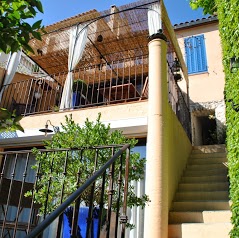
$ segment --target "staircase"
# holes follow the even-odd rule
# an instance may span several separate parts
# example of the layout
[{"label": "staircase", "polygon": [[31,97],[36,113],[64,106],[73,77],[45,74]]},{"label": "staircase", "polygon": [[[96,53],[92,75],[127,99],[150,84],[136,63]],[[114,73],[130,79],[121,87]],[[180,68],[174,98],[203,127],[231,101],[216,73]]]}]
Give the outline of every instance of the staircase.
[{"label": "staircase", "polygon": [[169,238],[226,238],[231,229],[230,219],[231,215],[229,201],[229,193],[228,195],[229,186],[227,174],[225,145],[211,145],[209,146],[196,146],[194,147],[176,193],[169,216]]}]

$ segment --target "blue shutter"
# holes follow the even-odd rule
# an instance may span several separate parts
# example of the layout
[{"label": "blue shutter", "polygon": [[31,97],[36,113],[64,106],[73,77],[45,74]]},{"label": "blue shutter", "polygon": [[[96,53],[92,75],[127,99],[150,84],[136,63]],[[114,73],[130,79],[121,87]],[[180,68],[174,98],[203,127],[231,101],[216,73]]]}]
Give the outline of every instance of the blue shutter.
[{"label": "blue shutter", "polygon": [[185,48],[186,58],[186,62],[188,70],[188,73],[191,73],[192,71],[193,66],[192,65],[193,62],[191,61],[193,61],[192,56],[192,39],[191,37],[189,38],[185,38],[184,40]]},{"label": "blue shutter", "polygon": [[206,53],[205,44],[204,35],[201,35],[196,37],[198,46],[198,59],[199,57],[198,63],[199,61],[198,68],[198,72],[202,72],[207,71],[207,64]]},{"label": "blue shutter", "polygon": [[200,35],[198,36],[193,36],[185,39],[184,42],[185,44],[186,60],[187,65],[189,74],[194,73],[203,72],[207,71],[207,66],[206,51],[205,46],[204,35]]}]

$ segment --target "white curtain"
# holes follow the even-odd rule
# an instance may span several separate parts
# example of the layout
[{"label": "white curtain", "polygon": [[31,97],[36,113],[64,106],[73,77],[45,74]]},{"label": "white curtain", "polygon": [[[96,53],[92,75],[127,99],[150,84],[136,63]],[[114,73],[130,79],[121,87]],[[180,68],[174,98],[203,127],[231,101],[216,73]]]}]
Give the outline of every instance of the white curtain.
[{"label": "white curtain", "polygon": [[156,33],[157,33],[158,30],[162,29],[161,11],[160,7],[160,3],[155,3],[151,5],[148,10],[148,22],[149,34],[150,36]]},{"label": "white curtain", "polygon": [[81,58],[84,50],[87,38],[88,27],[86,27],[83,25],[77,25],[72,28],[70,36],[69,46],[68,67],[68,72],[67,76],[63,90],[61,102],[60,107],[60,109],[69,108],[73,107],[72,106],[72,99],[73,91],[72,93],[73,79],[73,75],[72,71],[74,70]]},{"label": "white curtain", "polygon": [[[17,70],[17,68],[20,62],[22,52],[21,50],[17,52],[14,52],[10,57],[10,59],[6,69],[6,73],[4,78],[3,81],[3,86],[4,86],[11,83]],[[0,93],[0,102],[5,88],[3,87]]]}]

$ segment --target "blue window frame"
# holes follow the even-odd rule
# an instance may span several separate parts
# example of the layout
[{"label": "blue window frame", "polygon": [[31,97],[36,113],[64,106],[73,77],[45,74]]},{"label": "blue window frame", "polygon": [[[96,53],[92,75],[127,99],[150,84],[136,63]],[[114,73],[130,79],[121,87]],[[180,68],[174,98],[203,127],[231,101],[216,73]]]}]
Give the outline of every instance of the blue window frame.
[{"label": "blue window frame", "polygon": [[207,61],[205,45],[205,40],[204,35],[199,35],[195,36],[192,36],[184,39],[185,48],[186,56],[186,61],[189,75],[190,74],[203,72],[207,72],[208,68],[207,65]]}]

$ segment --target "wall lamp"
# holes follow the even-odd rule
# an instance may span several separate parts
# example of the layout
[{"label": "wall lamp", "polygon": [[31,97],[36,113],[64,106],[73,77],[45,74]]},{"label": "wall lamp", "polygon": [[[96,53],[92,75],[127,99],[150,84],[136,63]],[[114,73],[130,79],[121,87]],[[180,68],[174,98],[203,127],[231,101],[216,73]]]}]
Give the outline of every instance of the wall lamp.
[{"label": "wall lamp", "polygon": [[181,81],[182,79],[181,73],[180,72],[181,66],[180,62],[176,57],[174,61],[173,60],[172,69],[175,81],[178,82],[176,81]]},{"label": "wall lamp", "polygon": [[231,73],[234,73],[238,71],[239,67],[239,59],[235,57],[231,57],[233,58],[230,58],[230,69]]},{"label": "wall lamp", "polygon": [[[39,131],[45,133],[45,135],[46,137],[48,133],[52,133],[54,130],[54,134],[55,133],[59,132],[59,127],[58,126],[54,126],[49,119],[48,121],[47,119],[45,126],[45,128],[39,129]],[[51,125],[53,128],[53,130],[49,129],[48,126]],[[49,122],[49,125],[48,124]]]}]

